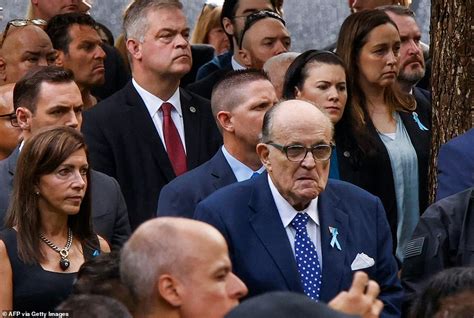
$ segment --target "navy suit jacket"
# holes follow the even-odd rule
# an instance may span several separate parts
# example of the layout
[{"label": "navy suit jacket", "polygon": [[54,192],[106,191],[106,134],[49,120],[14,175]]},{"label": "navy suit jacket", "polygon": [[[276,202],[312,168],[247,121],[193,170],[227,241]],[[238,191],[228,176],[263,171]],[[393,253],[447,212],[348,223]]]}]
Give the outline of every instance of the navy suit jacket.
[{"label": "navy suit jacket", "polygon": [[[249,297],[275,290],[303,292],[295,258],[287,235],[269,187],[266,172],[259,177],[246,181],[233,184],[217,191],[199,204],[196,209],[195,218],[215,226],[223,235],[227,241],[235,274],[245,282],[249,290]],[[397,265],[392,253],[392,244],[390,231],[382,204],[378,198],[355,186],[342,181],[330,180],[324,192],[319,195],[318,204],[320,222],[323,270],[323,278],[321,294],[321,300],[327,302],[344,290],[348,290],[351,285],[353,276],[351,265],[358,253],[364,253],[375,260],[375,264],[371,267],[363,269],[371,278],[378,282],[381,288],[380,298],[385,304],[383,317],[399,317],[403,293],[397,274]],[[339,233],[338,238],[342,251],[330,246],[331,237],[329,227],[336,227]]]},{"label": "navy suit jacket", "polygon": [[[176,177],[164,146],[146,107],[143,101],[130,81],[124,88],[100,103],[85,113],[82,128],[89,150],[92,166],[98,170],[117,179],[122,189],[128,207],[130,223],[133,230],[146,220],[152,218],[156,215],[158,197],[163,186]],[[222,142],[221,136],[218,130],[210,108],[209,101],[180,89],[180,96],[184,126],[187,161],[188,169],[192,169],[207,161],[215,154]]]},{"label": "navy suit jacket", "polygon": [[174,216],[192,218],[197,204],[204,199],[217,190],[230,184],[237,182],[234,174],[223,154],[222,149],[220,149],[209,161],[194,169],[178,177],[163,187],[158,202],[157,216]]},{"label": "navy suit jacket", "polygon": [[440,149],[438,159],[438,184],[436,201],[474,186],[474,127],[464,134],[457,137],[444,144]]},{"label": "navy suit jacket", "polygon": [[[91,170],[91,203],[93,228],[95,232],[108,241],[112,248],[120,249],[131,233],[126,204],[119,185],[115,179],[97,171]],[[13,180],[19,154],[19,146],[9,157],[4,160],[0,161],[0,229],[4,228],[4,220],[10,200],[10,196],[13,186]]]}]

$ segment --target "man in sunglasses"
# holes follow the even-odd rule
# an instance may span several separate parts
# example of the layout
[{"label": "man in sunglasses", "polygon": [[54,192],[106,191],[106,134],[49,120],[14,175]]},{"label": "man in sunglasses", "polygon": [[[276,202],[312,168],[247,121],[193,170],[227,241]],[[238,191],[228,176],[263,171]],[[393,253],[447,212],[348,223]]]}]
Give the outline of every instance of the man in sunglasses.
[{"label": "man in sunglasses", "polygon": [[15,19],[8,22],[0,38],[0,85],[16,82],[31,69],[38,66],[46,66],[55,63],[56,54],[53,48],[51,41],[48,36],[42,28],[46,25],[46,21],[39,19]]},{"label": "man in sunglasses", "polygon": [[312,104],[299,100],[289,100],[276,105],[266,113],[263,121],[262,138],[256,150],[267,172],[253,179],[228,186],[214,193],[197,205],[194,217],[215,226],[226,239],[235,273],[248,287],[250,297],[270,291],[285,290],[303,293],[314,300],[327,302],[341,291],[349,289],[354,271],[361,270],[378,283],[381,289],[380,297],[385,306],[381,317],[399,317],[403,292],[397,274],[397,264],[392,254],[391,234],[382,204],[378,198],[355,186],[338,180],[328,180],[333,134],[333,127],[328,117]]},{"label": "man in sunglasses", "polygon": [[6,85],[0,86],[0,137],[0,160],[7,158],[14,150],[18,143],[21,131],[16,120],[16,118],[13,106],[13,90],[14,84],[8,84]]}]

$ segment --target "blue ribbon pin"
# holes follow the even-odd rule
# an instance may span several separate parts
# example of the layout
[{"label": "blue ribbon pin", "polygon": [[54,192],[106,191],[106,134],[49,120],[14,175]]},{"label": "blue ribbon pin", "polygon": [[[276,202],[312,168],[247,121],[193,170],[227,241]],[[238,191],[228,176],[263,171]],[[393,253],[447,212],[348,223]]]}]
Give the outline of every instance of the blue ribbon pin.
[{"label": "blue ribbon pin", "polygon": [[330,244],[334,249],[335,244],[338,250],[342,250],[340,244],[337,239],[338,232],[337,228],[331,227],[329,227],[329,230],[332,235],[332,238]]},{"label": "blue ribbon pin", "polygon": [[420,130],[424,131],[428,131],[429,129],[423,125],[419,119],[418,114],[416,112],[412,112],[413,118],[414,120],[417,124]]}]

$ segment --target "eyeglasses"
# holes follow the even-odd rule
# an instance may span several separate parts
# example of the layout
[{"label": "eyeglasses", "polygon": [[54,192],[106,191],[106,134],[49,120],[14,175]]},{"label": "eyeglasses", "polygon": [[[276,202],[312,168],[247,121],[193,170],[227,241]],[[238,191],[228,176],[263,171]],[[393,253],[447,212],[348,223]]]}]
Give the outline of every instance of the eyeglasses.
[{"label": "eyeglasses", "polygon": [[[247,16],[246,17],[245,24],[239,38],[239,48],[242,49],[242,45],[244,36],[249,29],[258,21],[267,18],[271,18],[275,19],[279,21],[286,27],[286,23],[281,16],[274,12],[269,10],[260,10],[262,11],[257,11],[252,13]],[[242,17],[244,16],[234,16],[234,18]]]},{"label": "eyeglasses", "polygon": [[16,113],[14,112],[12,113],[0,115],[0,118],[7,118],[9,119],[12,126],[15,127],[19,127],[18,121],[17,120]]},{"label": "eyeglasses", "polygon": [[293,145],[285,146],[277,144],[272,142],[268,142],[267,144],[272,146],[278,149],[285,154],[288,160],[294,162],[302,162],[310,151],[315,161],[327,161],[331,157],[332,149],[332,144],[321,144],[317,145],[307,148],[301,145]]},{"label": "eyeglasses", "polygon": [[27,25],[46,26],[47,24],[46,20],[40,19],[13,19],[8,22],[4,29],[2,38],[0,44],[0,48],[2,47],[8,32],[10,26],[19,27],[27,26]]}]

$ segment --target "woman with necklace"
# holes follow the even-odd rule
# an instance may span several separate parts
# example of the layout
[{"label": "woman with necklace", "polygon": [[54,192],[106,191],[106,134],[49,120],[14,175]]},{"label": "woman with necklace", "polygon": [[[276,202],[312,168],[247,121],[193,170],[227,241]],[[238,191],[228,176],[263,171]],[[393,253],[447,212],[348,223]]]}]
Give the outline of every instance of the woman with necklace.
[{"label": "woman with necklace", "polygon": [[351,122],[351,130],[347,132],[345,140],[354,145],[344,149],[344,156],[340,158],[339,169],[347,172],[349,181],[371,192],[382,200],[392,232],[397,259],[403,261],[405,247],[419,219],[419,215],[426,209],[428,201],[427,170],[429,160],[431,109],[427,109],[417,104],[413,96],[402,93],[397,84],[399,65],[400,36],[396,24],[381,10],[365,10],[351,15],[345,20],[341,28],[337,44],[337,53],[347,66],[349,77],[348,86],[352,95],[350,100]]},{"label": "woman with necklace", "polygon": [[2,284],[0,291],[0,310],[39,311],[47,311],[52,310],[71,294],[73,282],[80,267],[85,261],[110,250],[107,242],[93,233],[91,223],[89,177],[89,168],[85,144],[82,135],[71,127],[57,127],[41,131],[26,142],[20,154],[17,164],[11,202],[6,219],[6,229],[0,232],[0,280]]}]

